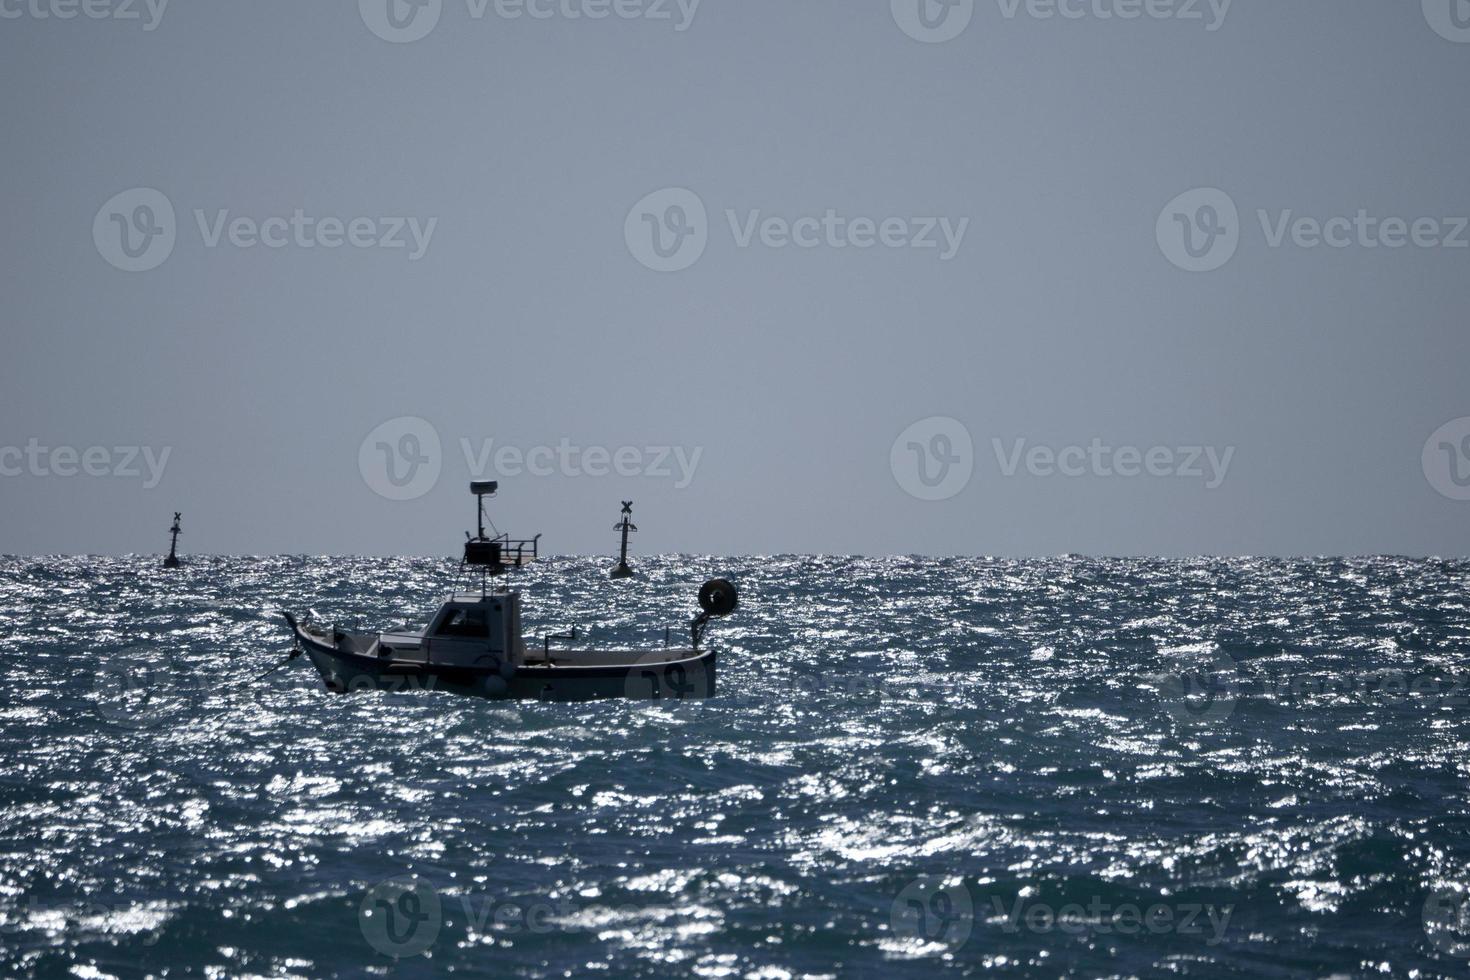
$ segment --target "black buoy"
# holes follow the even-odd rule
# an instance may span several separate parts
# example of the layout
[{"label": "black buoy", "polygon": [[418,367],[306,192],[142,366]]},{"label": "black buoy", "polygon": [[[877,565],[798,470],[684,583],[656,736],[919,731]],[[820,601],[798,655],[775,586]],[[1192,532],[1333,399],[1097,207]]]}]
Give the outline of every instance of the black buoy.
[{"label": "black buoy", "polygon": [[168,569],[179,568],[181,564],[176,552],[177,539],[181,532],[180,522],[182,513],[176,511],[172,527],[170,528],[171,538],[170,552],[163,562],[163,567]]},{"label": "black buoy", "polygon": [[622,501],[622,519],[613,529],[621,531],[621,551],[618,565],[612,570],[610,577],[615,580],[632,577],[634,573],[627,561],[629,533],[635,532],[639,529],[631,523],[632,501]]}]

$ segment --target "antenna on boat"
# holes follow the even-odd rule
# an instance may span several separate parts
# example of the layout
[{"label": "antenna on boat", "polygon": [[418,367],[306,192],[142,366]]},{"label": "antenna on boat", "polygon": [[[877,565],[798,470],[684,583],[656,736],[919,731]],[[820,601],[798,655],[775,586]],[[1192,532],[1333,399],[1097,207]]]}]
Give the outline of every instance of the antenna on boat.
[{"label": "antenna on boat", "polygon": [[498,491],[498,481],[493,481],[471,482],[471,491],[477,500],[477,520],[478,538],[485,539],[484,527],[486,520],[484,506],[485,497],[494,497]]},{"label": "antenna on boat", "polygon": [[177,539],[181,532],[181,512],[175,512],[173,523],[170,529],[171,537],[170,551],[163,563],[163,567],[167,569],[179,568],[181,564],[176,552]]},{"label": "antenna on boat", "polygon": [[462,565],[478,570],[482,577],[482,596],[486,591],[488,577],[502,574],[509,570],[522,567],[539,558],[539,534],[531,539],[513,540],[490,524],[493,537],[487,535],[484,499],[497,495],[498,481],[473,481],[469,487],[477,502],[477,534],[471,538],[467,532]]},{"label": "antenna on boat", "polygon": [[612,571],[610,577],[615,580],[632,577],[634,573],[627,562],[629,534],[638,530],[631,520],[633,501],[622,501],[622,520],[613,527],[621,532],[621,551],[618,565]]}]

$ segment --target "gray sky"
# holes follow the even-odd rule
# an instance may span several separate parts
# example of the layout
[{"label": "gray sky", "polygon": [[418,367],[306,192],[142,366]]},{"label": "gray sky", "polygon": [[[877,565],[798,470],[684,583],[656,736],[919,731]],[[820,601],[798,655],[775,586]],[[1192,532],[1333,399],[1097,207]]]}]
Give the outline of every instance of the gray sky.
[{"label": "gray sky", "polygon": [[[692,13],[673,0],[535,0],[540,19],[463,0],[413,11],[404,0],[325,3],[267,0],[129,6],[141,19],[57,19],[67,0],[0,0],[5,357],[0,370],[0,553],[160,551],[173,510],[185,512],[186,551],[452,554],[472,515],[467,458],[508,445],[494,514],[503,530],[544,533],[552,552],[612,551],[619,499],[635,498],[641,551],[989,554],[1466,554],[1470,549],[1469,444],[1469,413],[1470,281],[1469,182],[1470,2],[1347,0],[1217,2],[1088,0],[1048,19],[1050,6],[987,0],[918,18],[920,0],[703,0]],[[169,453],[156,487],[142,453],[130,469],[119,446]],[[1298,218],[1338,222],[1325,245]],[[436,455],[414,427],[423,418],[441,443]]]}]

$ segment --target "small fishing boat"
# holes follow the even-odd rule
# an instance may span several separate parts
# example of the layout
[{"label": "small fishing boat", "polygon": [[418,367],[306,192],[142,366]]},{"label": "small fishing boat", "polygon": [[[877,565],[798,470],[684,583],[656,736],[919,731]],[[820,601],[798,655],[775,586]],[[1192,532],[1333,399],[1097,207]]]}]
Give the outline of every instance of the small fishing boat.
[{"label": "small fishing boat", "polygon": [[292,658],[305,654],[320,673],[328,689],[335,692],[433,690],[492,699],[531,699],[553,701],[584,701],[611,698],[652,699],[701,699],[715,696],[716,652],[701,646],[709,622],[732,614],[739,604],[736,589],[725,579],[706,582],[697,594],[701,612],[689,625],[689,646],[666,646],[645,651],[565,649],[552,644],[576,640],[576,631],[528,643],[521,630],[521,593],[488,588],[489,580],[524,567],[538,559],[540,535],[519,541],[499,533],[486,535],[484,500],[498,492],[496,482],[475,482],[470,487],[477,500],[479,534],[466,540],[462,567],[481,574],[479,591],[453,594],[443,602],[422,631],[373,633],[351,632],[306,621],[285,613],[294,641]]}]

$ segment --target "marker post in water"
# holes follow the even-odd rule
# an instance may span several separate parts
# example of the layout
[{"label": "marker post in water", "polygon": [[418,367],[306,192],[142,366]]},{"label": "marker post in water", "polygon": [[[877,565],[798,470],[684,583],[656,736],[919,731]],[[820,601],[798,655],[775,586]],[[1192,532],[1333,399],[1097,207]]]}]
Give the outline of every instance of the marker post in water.
[{"label": "marker post in water", "polygon": [[619,564],[611,571],[610,577],[615,580],[632,577],[634,573],[627,562],[629,534],[639,529],[631,522],[632,501],[622,501],[622,519],[613,529],[621,531],[621,548]]},{"label": "marker post in water", "polygon": [[170,551],[163,564],[163,568],[170,569],[180,568],[181,564],[176,552],[177,539],[181,532],[181,512],[175,512],[174,520],[170,529],[171,539]]}]

